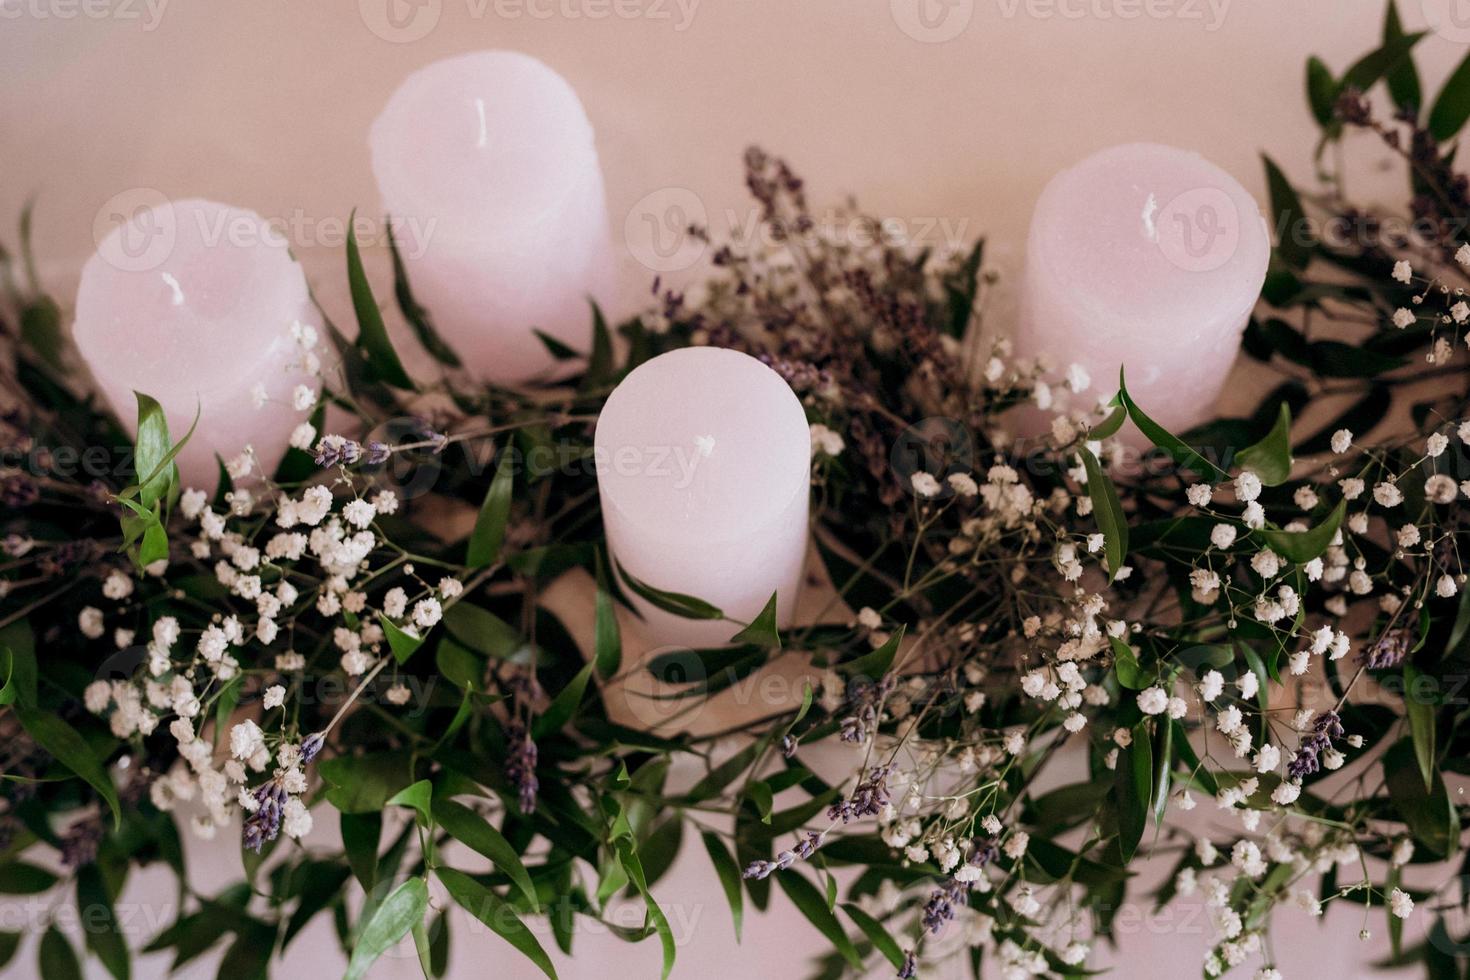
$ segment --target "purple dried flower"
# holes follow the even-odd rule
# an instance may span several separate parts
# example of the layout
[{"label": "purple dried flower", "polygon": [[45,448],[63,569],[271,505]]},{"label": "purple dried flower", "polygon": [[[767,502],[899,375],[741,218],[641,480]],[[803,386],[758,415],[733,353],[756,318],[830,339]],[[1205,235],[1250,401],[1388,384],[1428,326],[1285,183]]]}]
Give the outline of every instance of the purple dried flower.
[{"label": "purple dried flower", "polygon": [[898,980],[911,980],[916,976],[917,962],[917,958],[913,949],[905,952],[903,962],[897,974]]},{"label": "purple dried flower", "polygon": [[1412,637],[1408,629],[1398,628],[1387,632],[1378,637],[1362,654],[1362,661],[1368,669],[1383,669],[1398,666],[1407,656],[1410,650]]},{"label": "purple dried flower", "polygon": [[1313,723],[1311,733],[1303,739],[1296,754],[1287,767],[1288,777],[1298,780],[1319,770],[1321,753],[1331,748],[1333,740],[1342,737],[1344,732],[1339,716],[1334,710],[1318,714]]},{"label": "purple dried flower", "polygon": [[280,830],[284,805],[288,795],[278,779],[272,779],[256,788],[252,794],[257,804],[255,811],[247,816],[243,823],[242,840],[244,847],[259,853],[264,843],[277,837]]},{"label": "purple dried flower", "polygon": [[841,736],[842,741],[858,743],[866,741],[870,734],[878,725],[880,707],[895,685],[892,676],[886,676],[876,682],[855,678],[849,685],[847,700],[851,713],[841,720]]},{"label": "purple dried flower", "polygon": [[788,868],[799,859],[809,859],[822,844],[824,836],[824,832],[809,832],[800,837],[792,849],[779,851],[774,860],[757,860],[750,863],[743,871],[743,877],[749,879],[764,879],[776,871]]},{"label": "purple dried flower", "polygon": [[539,782],[535,771],[538,759],[537,746],[524,726],[515,723],[507,732],[507,757],[505,765],[506,778],[518,789],[520,810],[526,815],[535,812]]},{"label": "purple dried flower", "polygon": [[360,444],[339,435],[329,435],[322,436],[318,443],[315,452],[315,461],[318,466],[327,467],[342,465],[349,465],[357,461],[362,456],[362,448]]},{"label": "purple dried flower", "polygon": [[368,465],[379,465],[386,461],[391,453],[391,449],[385,442],[374,440],[367,443],[363,461]]},{"label": "purple dried flower", "polygon": [[828,817],[834,820],[840,819],[844,823],[867,816],[878,814],[889,801],[886,784],[890,769],[884,765],[869,769],[867,778],[859,782],[850,797],[833,804],[828,810]]},{"label": "purple dried flower", "polygon": [[299,765],[304,767],[314,761],[324,745],[324,735],[319,732],[307,736],[300,745]]}]

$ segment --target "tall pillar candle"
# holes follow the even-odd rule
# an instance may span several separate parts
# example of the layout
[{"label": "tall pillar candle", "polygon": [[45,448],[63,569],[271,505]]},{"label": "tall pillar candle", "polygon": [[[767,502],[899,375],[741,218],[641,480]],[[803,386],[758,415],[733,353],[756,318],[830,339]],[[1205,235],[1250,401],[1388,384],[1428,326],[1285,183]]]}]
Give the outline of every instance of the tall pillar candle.
[{"label": "tall pillar candle", "polygon": [[83,269],[76,301],[74,339],[100,390],[130,433],[137,423],[136,391],[154,397],[164,409],[172,439],[181,439],[199,414],[195,432],[176,458],[184,485],[209,490],[217,484],[219,459],[229,461],[251,446],[263,474],[271,474],[319,389],[313,347],[320,328],[303,273],[284,239],[257,213],[206,200],[162,201],[120,217]]},{"label": "tall pillar candle", "polygon": [[1234,361],[1245,325],[1264,281],[1271,250],[1266,225],[1255,200],[1234,178],[1196,153],[1156,144],[1136,143],[1102,150],[1053,178],[1038,200],[1030,228],[1020,298],[1020,324],[1015,339],[1018,356],[1044,356],[1060,376],[1074,363],[1085,369],[1093,382],[1085,397],[1088,404],[1115,391],[1120,367],[1125,367],[1128,387],[1136,402],[1163,426],[1177,432],[1206,419]]},{"label": "tall pillar candle", "polygon": [[525,382],[552,374],[557,363],[533,331],[537,329],[580,351],[591,347],[591,299],[606,299],[612,272],[604,189],[591,126],[575,92],[561,76],[534,58],[510,51],[484,51],[444,59],[415,72],[402,83],[373,124],[370,139],[373,171],[417,300],[427,309],[438,331],[476,376],[503,383]]},{"label": "tall pillar candle", "polygon": [[[806,555],[811,453],[809,429],[800,402],[785,381],[770,368],[746,354],[722,348],[687,348],[668,352],[637,367],[610,394],[596,426],[595,453],[604,523],[611,554],[629,575],[659,590],[693,595],[722,609],[729,618],[754,620],[775,591],[782,623],[794,610]],[[632,598],[660,643],[699,646],[723,645],[738,628],[727,622],[685,619]]]}]

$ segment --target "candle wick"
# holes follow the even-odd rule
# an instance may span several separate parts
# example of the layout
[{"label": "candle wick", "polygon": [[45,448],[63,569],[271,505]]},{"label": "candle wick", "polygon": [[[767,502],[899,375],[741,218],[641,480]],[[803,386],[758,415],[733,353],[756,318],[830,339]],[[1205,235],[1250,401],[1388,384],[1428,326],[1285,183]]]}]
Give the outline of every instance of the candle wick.
[{"label": "candle wick", "polygon": [[477,147],[482,148],[486,147],[488,140],[488,134],[484,101],[482,98],[475,98],[475,102],[478,118],[479,133],[477,141]]},{"label": "candle wick", "polygon": [[169,287],[172,293],[172,305],[176,306],[180,306],[184,305],[185,297],[180,285],[175,277],[169,273],[165,272],[161,274],[163,280]]},{"label": "candle wick", "polygon": [[1158,234],[1154,217],[1160,207],[1153,193],[1149,193],[1145,202],[1142,214],[1142,219],[1145,235],[1150,241],[1158,242]]}]

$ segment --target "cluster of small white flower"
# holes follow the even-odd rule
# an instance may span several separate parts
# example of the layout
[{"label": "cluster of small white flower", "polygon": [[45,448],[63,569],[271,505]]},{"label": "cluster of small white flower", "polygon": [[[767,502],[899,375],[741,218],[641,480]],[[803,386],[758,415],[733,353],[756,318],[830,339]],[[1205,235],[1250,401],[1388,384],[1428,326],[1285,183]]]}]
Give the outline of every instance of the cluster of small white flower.
[{"label": "cluster of small white flower", "polygon": [[[387,546],[374,521],[397,511],[400,501],[393,490],[360,491],[343,475],[344,495],[318,483],[291,495],[272,486],[227,491],[222,509],[211,506],[203,492],[191,489],[180,494],[179,513],[198,530],[188,549],[192,560],[211,570],[214,583],[254,616],[219,612],[188,639],[175,616],[162,616],[152,623],[144,670],[137,679],[96,681],[85,690],[85,708],[107,718],[114,734],[122,738],[147,736],[163,723],[177,740],[180,760],[151,786],[155,804],[167,810],[178,801],[200,800],[206,813],[194,819],[195,829],[206,836],[231,819],[237,806],[252,815],[261,806],[261,788],[247,786],[251,773],[272,772],[266,785],[281,790],[272,817],[290,837],[298,837],[312,826],[302,797],[308,785],[302,765],[302,739],[287,703],[287,685],[308,667],[308,659],[292,647],[302,616],[311,619],[299,628],[308,636],[328,638],[342,673],[364,685],[393,661],[384,651],[385,629],[373,612],[371,593],[391,577],[397,582],[376,597],[377,613],[408,633],[425,631],[441,620],[445,605],[464,591],[460,579],[443,575],[435,585],[423,580],[402,551]],[[206,730],[222,697],[234,706],[247,675],[261,684],[259,707],[229,727],[229,758],[219,761]],[[106,575],[100,592],[115,605],[110,617],[131,623],[142,610],[131,607],[136,583],[126,572],[116,568]],[[79,630],[92,640],[103,636],[110,614],[90,605],[80,615]],[[396,682],[385,693],[389,705],[406,704],[409,688]],[[134,633],[119,627],[112,638],[118,647],[131,646]],[[273,717],[278,722],[271,733],[259,727]]]}]

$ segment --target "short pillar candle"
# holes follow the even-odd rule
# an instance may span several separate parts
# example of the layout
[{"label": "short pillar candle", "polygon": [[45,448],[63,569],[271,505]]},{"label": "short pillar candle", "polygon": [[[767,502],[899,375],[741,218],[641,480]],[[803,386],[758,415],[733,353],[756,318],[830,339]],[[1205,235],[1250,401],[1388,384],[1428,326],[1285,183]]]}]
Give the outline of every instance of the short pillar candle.
[{"label": "short pillar candle", "polygon": [[1020,323],[1014,340],[1019,357],[1044,356],[1059,376],[1075,363],[1085,369],[1092,381],[1088,402],[1116,391],[1120,365],[1126,368],[1129,393],[1159,424],[1178,432],[1207,418],[1234,362],[1245,326],[1263,284],[1271,250],[1266,224],[1254,199],[1232,176],[1195,153],[1157,144],[1137,143],[1104,149],[1054,177],[1040,196],[1031,223],[1020,293]]},{"label": "short pillar candle", "polygon": [[[747,622],[757,617],[774,591],[778,597],[778,620],[785,624],[795,608],[807,547],[810,474],[810,433],[801,404],[785,380],[756,358],[730,349],[698,347],[670,351],[637,367],[613,390],[602,411],[595,432],[595,455],[604,523],[610,552],[627,574],[656,589],[695,596],[722,609],[729,618]],[[711,646],[724,644],[739,628],[728,622],[685,619],[629,595],[647,622],[649,635],[662,645]]]},{"label": "short pillar candle", "polygon": [[314,350],[320,324],[302,269],[292,256],[287,241],[257,213],[202,199],[165,201],[122,217],[83,268],[76,303],[73,337],[99,388],[124,426],[133,433],[137,419],[136,391],[154,397],[164,409],[172,439],[182,439],[198,412],[197,427],[176,458],[184,485],[207,490],[216,487],[220,460],[231,461],[249,446],[263,475],[270,476],[320,390]]},{"label": "short pillar candle", "polygon": [[603,182],[591,126],[575,92],[560,75],[533,57],[510,51],[481,51],[437,61],[406,77],[372,125],[369,141],[374,175],[417,301],[427,309],[437,330],[475,376],[499,383],[521,383],[555,375],[558,365],[536,330],[580,351],[590,349],[593,299],[606,301],[613,272]]}]

